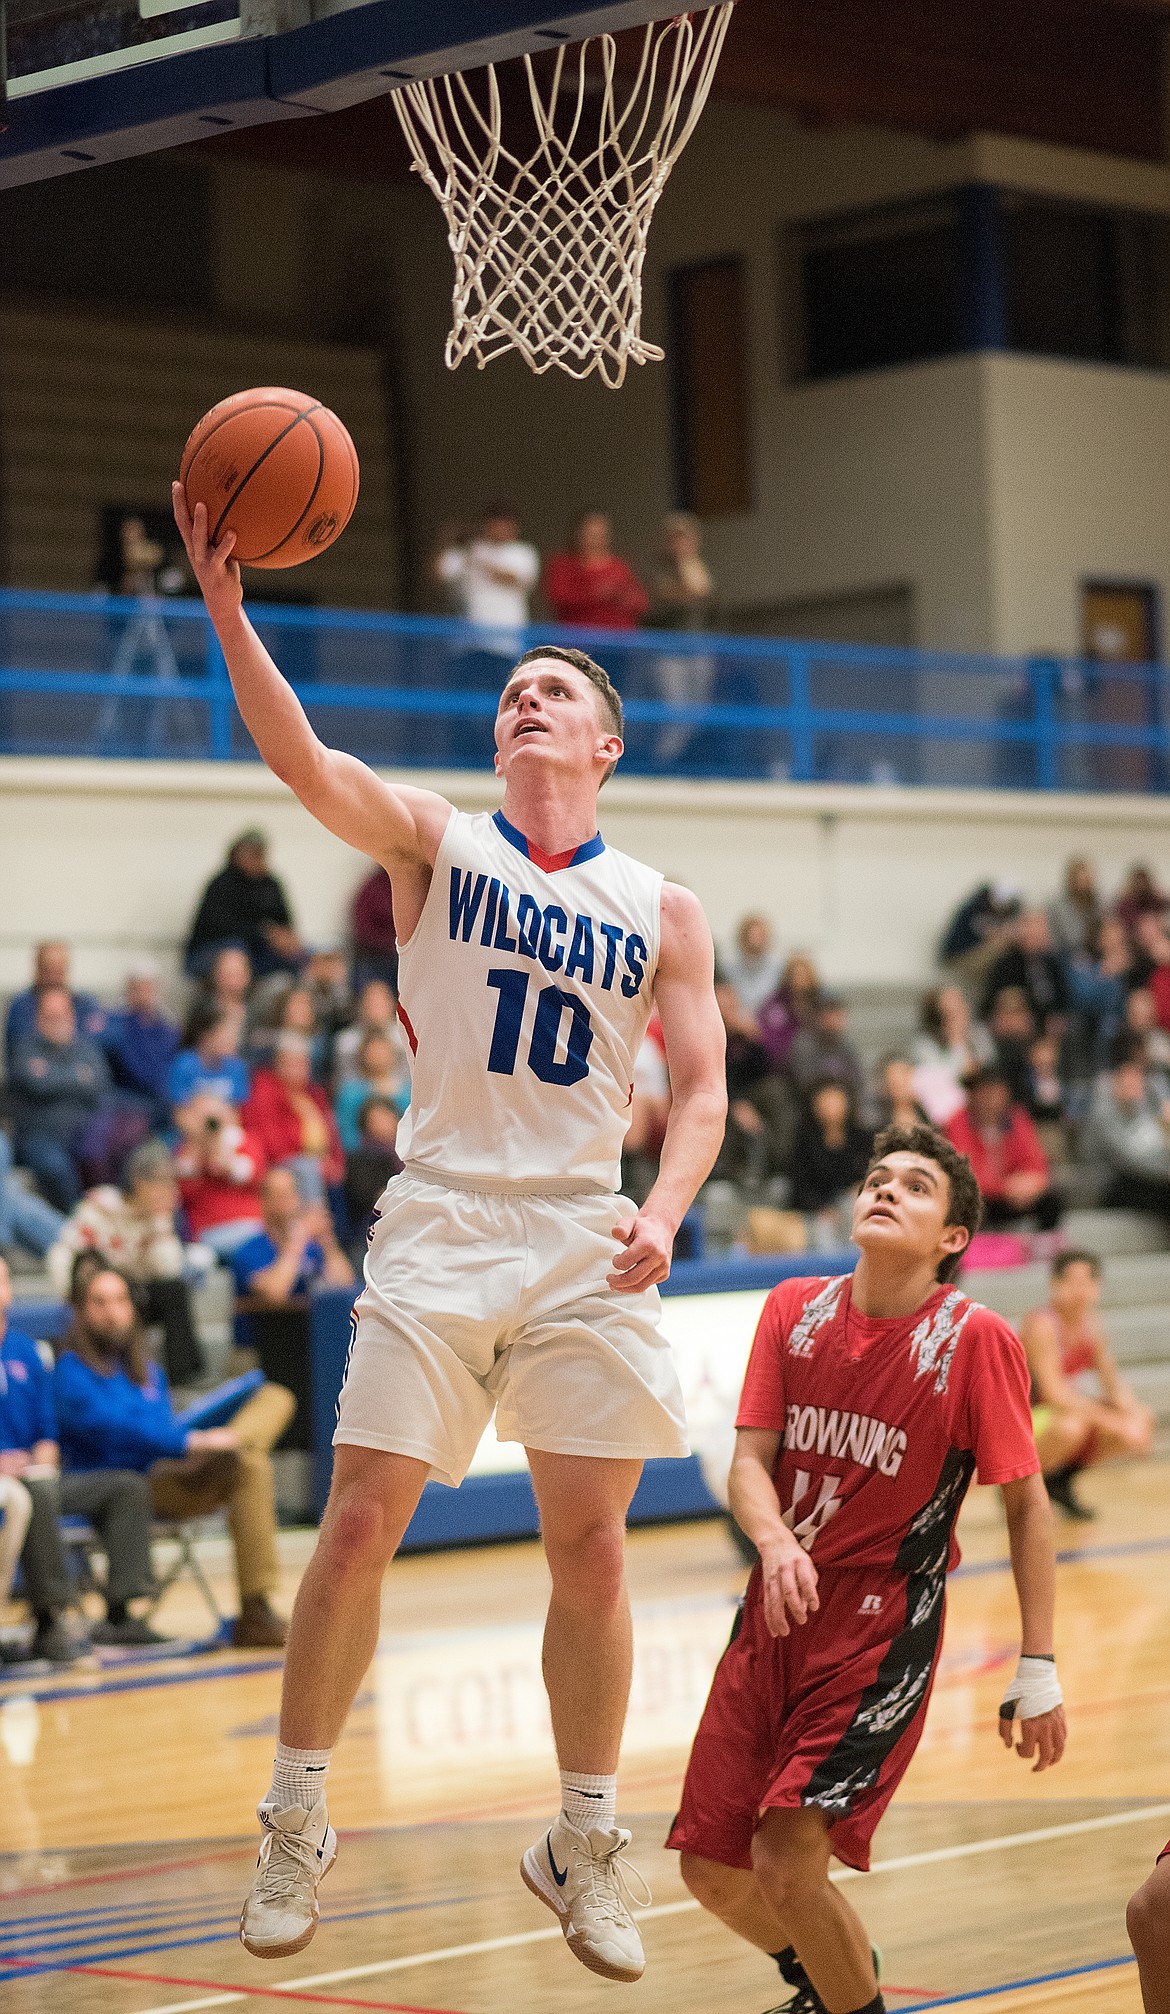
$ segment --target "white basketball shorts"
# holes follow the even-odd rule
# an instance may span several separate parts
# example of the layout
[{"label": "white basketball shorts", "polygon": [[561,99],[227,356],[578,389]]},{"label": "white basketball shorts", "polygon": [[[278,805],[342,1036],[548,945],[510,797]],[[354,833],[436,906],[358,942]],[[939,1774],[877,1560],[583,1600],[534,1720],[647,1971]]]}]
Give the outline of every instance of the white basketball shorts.
[{"label": "white basketball shorts", "polygon": [[353,1339],[339,1403],[334,1443],[394,1451],[429,1463],[436,1479],[457,1487],[495,1410],[497,1436],[548,1452],[610,1458],[678,1457],[689,1453],[681,1392],[668,1345],[659,1330],[660,1300],[656,1289],[622,1295],[606,1285],[606,1275],[620,1250],[612,1228],[637,1214],[629,1199],[607,1195],[560,1197],[491,1194],[450,1188],[407,1172],[387,1189],[367,1253],[364,1288],[355,1306]]}]

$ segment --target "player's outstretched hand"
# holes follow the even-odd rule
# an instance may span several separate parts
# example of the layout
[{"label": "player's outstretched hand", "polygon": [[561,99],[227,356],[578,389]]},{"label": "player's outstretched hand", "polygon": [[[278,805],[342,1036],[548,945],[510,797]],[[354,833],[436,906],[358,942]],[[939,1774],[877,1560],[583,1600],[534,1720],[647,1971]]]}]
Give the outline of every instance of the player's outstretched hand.
[{"label": "player's outstretched hand", "polygon": [[[1033,1718],[1024,1719],[1019,1722],[1021,1738],[1015,1745],[1016,1753],[1025,1760],[1034,1760],[1032,1773],[1038,1773],[1058,1762],[1063,1754],[1068,1735],[1063,1707],[1058,1706]],[[1014,1719],[1005,1717],[1001,1714],[999,1725],[1000,1738],[1008,1749],[1013,1748]]]},{"label": "player's outstretched hand", "polygon": [[173,512],[196,580],[212,620],[235,613],[242,603],[243,591],[239,565],[231,557],[235,541],[235,532],[228,532],[214,545],[210,542],[206,506],[197,502],[193,518],[189,511],[183,485],[177,481],[172,484]]},{"label": "player's outstretched hand", "polygon": [[804,1549],[793,1541],[783,1546],[764,1543],[760,1552],[765,1620],[770,1633],[775,1637],[788,1636],[791,1622],[802,1626],[819,1607],[816,1566]]},{"label": "player's outstretched hand", "polygon": [[643,1209],[627,1224],[616,1224],[613,1234],[623,1249],[614,1260],[606,1282],[615,1292],[636,1293],[659,1284],[668,1277],[672,1259],[674,1232],[668,1221]]}]

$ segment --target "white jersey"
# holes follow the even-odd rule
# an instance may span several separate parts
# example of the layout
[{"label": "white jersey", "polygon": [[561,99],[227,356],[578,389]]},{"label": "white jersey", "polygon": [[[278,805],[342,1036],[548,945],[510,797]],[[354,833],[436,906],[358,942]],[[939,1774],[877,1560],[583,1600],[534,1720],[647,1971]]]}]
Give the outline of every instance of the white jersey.
[{"label": "white jersey", "polygon": [[661,874],[593,838],[566,855],[545,856],[499,813],[470,816],[455,810],[446,827],[421,917],[411,938],[400,946],[400,1015],[413,1052],[411,1105],[399,1133],[399,1149],[409,1167],[476,1188],[533,1193],[616,1192],[637,1056],[649,1020],[660,939]]}]

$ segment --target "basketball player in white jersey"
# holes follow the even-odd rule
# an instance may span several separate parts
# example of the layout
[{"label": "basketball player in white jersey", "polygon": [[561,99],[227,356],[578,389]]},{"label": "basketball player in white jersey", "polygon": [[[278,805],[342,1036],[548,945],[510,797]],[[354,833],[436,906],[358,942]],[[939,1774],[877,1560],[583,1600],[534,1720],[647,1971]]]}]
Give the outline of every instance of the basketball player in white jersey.
[{"label": "basketball player in white jersey", "polygon": [[[307,1944],[318,1922],[317,1886],[337,1853],[325,1806],[325,1770],[377,1641],[381,1580],[430,1476],[457,1486],[494,1409],[498,1434],[526,1446],[552,1581],[542,1660],[562,1781],[562,1812],[521,1861],[524,1883],[556,1913],[574,1955],[603,1977],[634,1981],[645,1966],[619,1863],[631,1835],[615,1823],[616,1771],[631,1674],[631,1626],[623,1563],[625,1517],[646,1458],[687,1452],[681,1393],[659,1325],[658,1285],[668,1274],[675,1232],[719,1150],[725,1118],[724,1035],[714,995],[712,939],[696,898],[604,844],[595,822],[598,791],[622,753],[620,701],[603,670],[579,652],[530,651],[508,678],[498,709],[495,766],[505,785],[502,811],[468,817],[429,790],[389,785],[355,758],[324,746],[246,617],[230,537],[210,548],[202,505],[192,523],[177,484],[174,509],[245,720],[263,758],[322,825],[387,869],[399,932],[401,1015],[414,1055],[403,1173],[388,1187],[371,1240],[338,1414],[333,1481],[316,1551],[301,1584],[289,1633],[274,1783],[258,1810],[265,1837],[240,1936],[256,1956],[283,1957]],[[673,1098],[658,1180],[641,1211],[616,1194],[635,1066],[653,1004],[666,1039]]]}]

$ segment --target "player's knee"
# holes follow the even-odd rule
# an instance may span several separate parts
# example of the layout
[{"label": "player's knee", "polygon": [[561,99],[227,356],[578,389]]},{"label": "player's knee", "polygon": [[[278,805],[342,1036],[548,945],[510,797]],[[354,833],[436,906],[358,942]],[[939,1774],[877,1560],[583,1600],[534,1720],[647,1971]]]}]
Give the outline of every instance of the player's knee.
[{"label": "player's knee", "polygon": [[761,1829],[756,1833],[752,1847],[753,1871],[772,1908],[783,1918],[798,1914],[812,1896],[822,1888],[828,1873],[824,1853],[796,1837]]},{"label": "player's knee", "polygon": [[686,1851],[680,1854],[679,1867],[682,1880],[690,1893],[701,1907],[722,1918],[735,1882],[736,1871]]},{"label": "player's knee", "polygon": [[373,1565],[380,1570],[389,1557],[394,1541],[386,1508],[376,1493],[350,1490],[334,1504],[322,1540],[328,1547],[331,1568],[339,1572],[362,1571]]},{"label": "player's knee", "polygon": [[1170,1868],[1170,1862],[1164,1859],[1147,1880],[1130,1898],[1126,1911],[1126,1925],[1131,1944],[1140,1962],[1170,1961],[1170,1879],[1167,1872]]},{"label": "player's knee", "polygon": [[624,1527],[609,1520],[599,1521],[569,1535],[545,1535],[545,1550],[556,1595],[563,1600],[571,1600],[577,1605],[601,1608],[611,1606],[621,1598],[624,1585]]}]

